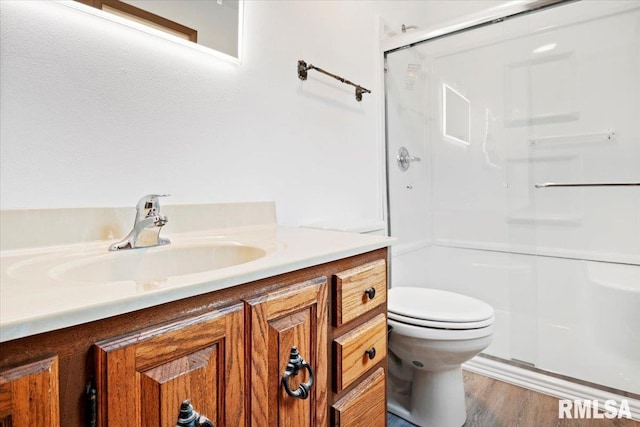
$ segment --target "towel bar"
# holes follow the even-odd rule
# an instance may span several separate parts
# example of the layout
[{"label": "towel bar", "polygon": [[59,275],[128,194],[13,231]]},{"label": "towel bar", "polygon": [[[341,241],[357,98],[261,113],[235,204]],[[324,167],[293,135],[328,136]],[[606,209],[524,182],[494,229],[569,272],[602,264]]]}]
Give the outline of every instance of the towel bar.
[{"label": "towel bar", "polygon": [[307,79],[307,70],[315,70],[334,78],[344,83],[355,87],[355,96],[357,101],[361,102],[363,93],[371,93],[371,91],[342,77],[329,72],[323,69],[307,63],[302,60],[298,60],[298,75],[299,79],[303,81]]}]

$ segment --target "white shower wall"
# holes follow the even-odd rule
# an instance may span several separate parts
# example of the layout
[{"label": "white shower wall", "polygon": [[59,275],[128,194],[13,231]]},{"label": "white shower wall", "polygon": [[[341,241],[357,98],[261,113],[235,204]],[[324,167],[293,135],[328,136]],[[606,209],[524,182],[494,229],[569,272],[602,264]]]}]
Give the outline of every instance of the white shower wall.
[{"label": "white shower wall", "polygon": [[[536,188],[535,183],[640,183],[640,8],[637,2],[581,2],[557,7],[387,54],[386,83],[391,233],[401,240],[392,255],[392,286],[422,286],[455,291],[485,300],[496,308],[496,334],[487,353],[501,358],[519,360],[553,372],[626,391],[640,394],[640,333],[634,325],[640,324],[640,187]],[[395,153],[400,144],[424,159],[402,174],[395,165]],[[443,92],[447,91],[450,105],[444,106]],[[418,63],[418,77],[412,77]]]},{"label": "white shower wall", "polygon": [[[638,124],[640,84],[640,46],[637,34],[639,12],[626,9],[613,15],[607,1],[558,8],[463,35],[468,41],[441,40],[438,52],[429,53],[433,74],[432,87],[446,83],[462,92],[471,102],[471,127],[473,144],[467,147],[451,141],[435,145],[433,168],[436,243],[458,246],[624,262],[640,263],[640,194],[637,188],[535,188],[533,184],[549,182],[571,183],[640,182],[640,128]],[[609,130],[616,132],[614,140],[570,136],[602,133]],[[429,129],[429,139],[434,140],[443,132],[437,125]],[[440,112],[441,99],[433,96],[430,111]],[[553,45],[553,50],[534,53],[536,49]],[[553,31],[540,29],[556,24]],[[596,14],[605,15],[595,21],[591,18]],[[554,141],[547,138],[555,136],[565,138]]]}]

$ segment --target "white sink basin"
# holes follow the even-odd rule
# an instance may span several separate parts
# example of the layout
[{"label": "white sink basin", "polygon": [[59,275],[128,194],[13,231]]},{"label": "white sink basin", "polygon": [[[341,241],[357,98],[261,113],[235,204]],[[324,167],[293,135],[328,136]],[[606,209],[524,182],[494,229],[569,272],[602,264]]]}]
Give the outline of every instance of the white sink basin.
[{"label": "white sink basin", "polygon": [[50,270],[50,276],[61,283],[77,282],[92,284],[101,284],[124,281],[147,282],[158,281],[163,279],[206,272],[249,262],[263,257],[268,253],[264,249],[230,242],[217,242],[197,245],[183,246],[169,245],[165,246],[109,252],[89,256],[59,265]]}]

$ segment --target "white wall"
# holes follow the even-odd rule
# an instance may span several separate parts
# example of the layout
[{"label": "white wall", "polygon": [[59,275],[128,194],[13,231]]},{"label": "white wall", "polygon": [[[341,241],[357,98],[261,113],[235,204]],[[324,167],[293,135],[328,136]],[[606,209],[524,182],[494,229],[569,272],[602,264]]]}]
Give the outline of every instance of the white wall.
[{"label": "white wall", "polygon": [[[378,51],[378,15],[387,23],[425,26],[488,6],[488,2],[314,1],[246,1],[243,65],[235,65],[50,1],[1,1],[1,66],[0,197],[2,209],[21,208],[91,206],[132,206],[141,195],[150,192],[172,193],[169,203],[275,200],[280,222],[289,224],[342,217],[383,217],[383,158],[381,127],[382,92]],[[375,91],[357,104],[350,88],[312,71],[307,82],[299,82],[295,70],[299,58],[344,76]]]}]

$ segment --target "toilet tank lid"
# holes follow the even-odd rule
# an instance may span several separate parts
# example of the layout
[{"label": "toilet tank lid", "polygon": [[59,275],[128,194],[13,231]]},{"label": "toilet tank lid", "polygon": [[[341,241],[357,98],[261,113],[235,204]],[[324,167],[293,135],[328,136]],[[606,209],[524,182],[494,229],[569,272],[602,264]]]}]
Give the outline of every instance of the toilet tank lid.
[{"label": "toilet tank lid", "polygon": [[305,223],[301,224],[302,227],[336,231],[340,231],[356,233],[367,233],[384,230],[386,226],[385,220],[366,218],[351,218],[349,219],[343,219],[320,221],[309,223]]},{"label": "toilet tank lid", "polygon": [[475,298],[460,294],[441,290],[409,287],[394,287],[388,291],[388,311],[404,316],[418,319],[445,322],[476,322],[491,318],[495,314],[492,306]]}]

